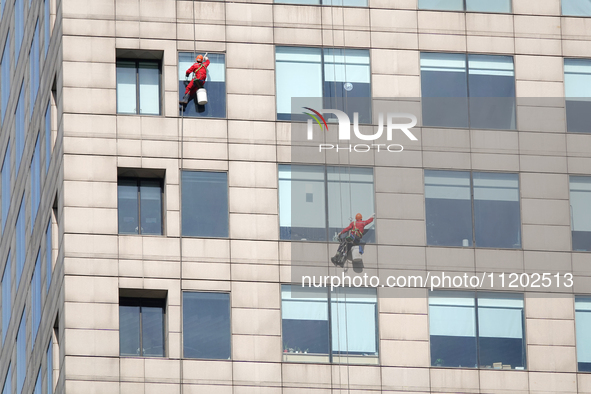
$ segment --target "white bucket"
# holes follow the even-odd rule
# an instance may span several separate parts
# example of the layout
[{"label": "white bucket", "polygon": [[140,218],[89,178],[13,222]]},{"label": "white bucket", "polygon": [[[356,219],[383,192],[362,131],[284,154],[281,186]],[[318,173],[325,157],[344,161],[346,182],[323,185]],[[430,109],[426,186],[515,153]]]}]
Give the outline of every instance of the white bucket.
[{"label": "white bucket", "polygon": [[207,94],[206,89],[202,88],[201,88],[197,90],[197,101],[199,105],[203,105],[207,104],[208,100],[207,99]]},{"label": "white bucket", "polygon": [[354,263],[358,263],[362,261],[362,256],[359,251],[359,246],[353,246],[352,249],[352,259]]}]

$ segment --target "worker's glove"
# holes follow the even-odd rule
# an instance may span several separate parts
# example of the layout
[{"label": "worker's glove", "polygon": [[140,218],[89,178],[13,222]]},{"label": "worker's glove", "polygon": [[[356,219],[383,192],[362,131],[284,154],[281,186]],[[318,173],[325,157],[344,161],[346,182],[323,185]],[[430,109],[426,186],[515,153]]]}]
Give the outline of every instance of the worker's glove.
[{"label": "worker's glove", "polygon": [[374,213],[370,216],[373,218],[375,218],[376,214]]},{"label": "worker's glove", "polygon": [[335,234],[333,238],[333,241],[338,242],[339,240],[339,233],[337,232],[335,232]]},{"label": "worker's glove", "polygon": [[205,61],[209,60],[207,56],[205,56],[204,59]]}]

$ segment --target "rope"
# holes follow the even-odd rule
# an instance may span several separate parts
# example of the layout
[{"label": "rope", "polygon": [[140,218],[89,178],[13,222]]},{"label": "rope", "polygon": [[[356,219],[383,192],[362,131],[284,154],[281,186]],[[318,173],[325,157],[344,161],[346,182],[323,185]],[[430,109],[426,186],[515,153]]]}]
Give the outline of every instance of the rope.
[{"label": "rope", "polygon": [[[344,294],[345,329],[345,334],[347,370],[347,393],[350,393],[350,367],[349,352],[348,331],[347,292],[345,289]],[[342,9],[341,16],[342,16],[343,40],[343,63],[345,84],[348,83],[347,72],[346,43],[345,23],[344,16],[344,9]],[[352,196],[351,171],[350,163],[351,165],[350,152],[347,150],[347,165],[348,177],[349,199],[349,207],[351,215],[353,217]],[[344,92],[343,109],[348,110],[348,92],[343,86]],[[336,56],[335,58],[335,65],[336,63]],[[335,91],[336,89],[336,82],[335,84]],[[339,180],[340,178],[340,172],[339,174]],[[336,74],[335,79],[336,81]]]},{"label": "rope", "polygon": [[[179,166],[181,174],[181,178],[179,181],[179,207],[182,207],[182,172],[184,165],[184,117],[185,107],[181,106],[180,136],[180,161]],[[181,283],[183,276],[183,242],[182,219],[182,214],[179,217],[179,249],[180,273]],[[192,0],[192,18],[193,40],[194,46],[193,57],[195,57],[196,49],[196,34],[195,30],[196,26],[195,9],[195,0]],[[183,355],[183,341],[181,337],[181,345],[180,354]],[[183,373],[183,368],[181,368],[181,383],[184,378]],[[184,385],[181,384],[181,394],[184,393]],[[182,301],[182,287],[181,289],[181,303]]]}]

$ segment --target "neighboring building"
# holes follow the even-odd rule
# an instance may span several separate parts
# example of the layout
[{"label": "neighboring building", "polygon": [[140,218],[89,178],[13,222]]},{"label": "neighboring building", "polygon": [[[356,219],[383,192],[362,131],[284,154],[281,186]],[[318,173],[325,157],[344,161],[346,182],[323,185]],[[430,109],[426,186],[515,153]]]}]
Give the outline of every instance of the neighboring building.
[{"label": "neighboring building", "polygon": [[[2,0],[0,30],[0,198],[1,204],[0,283],[1,326],[0,385],[1,394],[104,393],[355,393],[538,393],[591,392],[591,264],[591,2],[584,0],[239,0]],[[574,286],[544,292],[544,288],[497,288],[493,291],[419,289],[407,297],[385,297],[381,288],[316,291],[310,298],[290,292],[290,252],[300,240],[317,241],[320,261],[336,248],[328,242],[356,211],[377,214],[376,226],[366,235],[365,271],[483,273],[574,274]],[[359,123],[367,124],[376,119],[374,103],[362,98],[422,98],[421,127],[412,128],[419,141],[406,144],[404,152],[382,156],[372,152],[354,165],[290,166],[291,97],[359,98]],[[184,92],[185,73],[197,53],[209,55],[208,104],[199,108],[191,101],[181,117],[178,103]],[[306,215],[291,215],[294,206],[306,207]],[[290,194],[294,183],[304,187],[300,196]],[[329,202],[346,199],[337,213]]]}]

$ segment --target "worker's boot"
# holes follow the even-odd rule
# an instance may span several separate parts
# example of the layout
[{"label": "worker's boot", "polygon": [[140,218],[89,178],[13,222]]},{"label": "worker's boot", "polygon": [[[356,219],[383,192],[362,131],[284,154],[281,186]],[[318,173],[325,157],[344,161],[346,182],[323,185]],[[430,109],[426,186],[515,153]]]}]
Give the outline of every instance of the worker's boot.
[{"label": "worker's boot", "polygon": [[179,102],[179,104],[183,105],[187,105],[190,97],[190,93],[189,95],[188,93],[184,95],[183,100],[182,98]]}]

